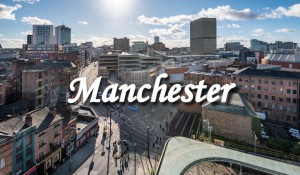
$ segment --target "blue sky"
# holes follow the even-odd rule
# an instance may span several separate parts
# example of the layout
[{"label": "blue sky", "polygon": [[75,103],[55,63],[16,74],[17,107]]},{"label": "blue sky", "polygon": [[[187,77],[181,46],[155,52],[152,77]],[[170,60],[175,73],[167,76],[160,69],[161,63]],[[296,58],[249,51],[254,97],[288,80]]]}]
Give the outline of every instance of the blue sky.
[{"label": "blue sky", "polygon": [[106,44],[112,44],[112,37],[122,37],[127,36],[133,41],[139,40],[153,42],[153,36],[157,34],[168,47],[185,46],[189,46],[189,22],[200,17],[215,17],[219,20],[217,21],[218,41],[218,47],[222,47],[225,42],[234,41],[241,41],[244,45],[249,46],[249,40],[254,38],[270,42],[278,40],[289,41],[300,43],[300,2],[295,0],[188,0],[0,0],[0,42],[3,47],[21,47],[26,41],[26,34],[30,33],[32,29],[32,24],[40,24],[49,23],[55,26],[63,24],[72,28],[72,41],[78,43],[89,41],[93,41],[95,46]]}]

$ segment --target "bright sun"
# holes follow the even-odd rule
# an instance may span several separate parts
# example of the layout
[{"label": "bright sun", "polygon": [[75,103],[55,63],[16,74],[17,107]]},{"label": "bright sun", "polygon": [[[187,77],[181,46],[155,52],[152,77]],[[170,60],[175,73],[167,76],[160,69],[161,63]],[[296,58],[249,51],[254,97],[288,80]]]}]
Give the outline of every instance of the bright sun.
[{"label": "bright sun", "polygon": [[106,12],[115,17],[120,17],[120,15],[125,15],[130,12],[131,9],[132,11],[133,1],[135,0],[101,0],[102,2],[102,7],[100,8],[104,8]]}]

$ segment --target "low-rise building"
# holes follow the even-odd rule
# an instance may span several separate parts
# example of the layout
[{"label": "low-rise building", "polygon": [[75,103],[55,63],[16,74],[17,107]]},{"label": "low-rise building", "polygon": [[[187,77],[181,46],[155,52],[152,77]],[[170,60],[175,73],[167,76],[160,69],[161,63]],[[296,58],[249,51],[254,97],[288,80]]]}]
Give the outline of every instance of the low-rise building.
[{"label": "low-rise building", "polygon": [[233,82],[236,83],[239,92],[245,94],[249,100],[252,104],[256,111],[265,113],[267,118],[268,119],[276,121],[288,123],[294,125],[299,124],[300,114],[300,72],[298,71],[287,70],[259,69],[255,67],[247,67],[236,72],[232,74],[233,78]]},{"label": "low-rise building", "polygon": [[227,76],[223,74],[218,73],[214,73],[200,72],[193,71],[191,72],[186,72],[184,75],[185,83],[188,84],[193,84],[198,85],[199,81],[200,81],[204,80],[206,85],[211,86],[215,84],[218,84],[222,86],[230,83],[230,77]]},{"label": "low-rise building", "polygon": [[[212,133],[217,135],[236,140],[243,141],[250,143],[254,143],[253,142],[254,137],[252,129],[252,122],[253,118],[256,118],[256,113],[252,105],[243,94],[232,93],[228,98],[226,103],[217,102],[213,103],[206,103],[202,105],[202,110],[201,114],[204,123],[208,123],[207,127],[212,126]],[[204,127],[202,129],[207,131],[208,128]]]}]

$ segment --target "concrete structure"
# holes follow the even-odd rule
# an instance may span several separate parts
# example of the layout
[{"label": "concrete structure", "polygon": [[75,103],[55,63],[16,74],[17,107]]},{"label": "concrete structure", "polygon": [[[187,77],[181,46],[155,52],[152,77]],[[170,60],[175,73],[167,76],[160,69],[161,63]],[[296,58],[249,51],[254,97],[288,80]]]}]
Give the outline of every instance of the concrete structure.
[{"label": "concrete structure", "polygon": [[250,42],[250,50],[253,51],[269,51],[269,43],[255,39],[251,39]]},{"label": "concrete structure", "polygon": [[[105,54],[101,55],[98,61],[99,63],[99,70],[100,68],[102,69],[106,69],[108,71],[117,71],[118,69],[118,54]],[[100,70],[99,71],[100,73]]]},{"label": "concrete structure", "polygon": [[28,44],[23,44],[23,48],[24,54],[23,52],[23,57],[29,59],[33,59],[37,58],[46,59],[48,58],[48,54],[53,53],[61,53],[62,51],[62,47],[60,45],[56,44],[32,44],[26,45]]},{"label": "concrete structure", "polygon": [[132,48],[132,52],[135,53],[145,53],[147,49],[147,44],[145,42],[141,41],[135,41],[134,43],[133,41]]},{"label": "concrete structure", "polygon": [[138,88],[144,85],[144,84],[148,84],[153,85],[158,74],[159,74],[160,66],[153,66],[155,67],[150,67],[146,69],[142,70],[123,70],[121,74],[120,73],[121,81],[122,83],[131,84],[135,84],[137,88]]},{"label": "concrete structure", "polygon": [[224,46],[225,50],[228,51],[237,51],[241,50],[244,46],[243,44],[242,46],[240,42],[227,42],[229,43],[225,43]]},{"label": "concrete structure", "polygon": [[33,25],[33,34],[32,43],[35,44],[39,45],[42,44],[54,44],[53,27],[53,25]]},{"label": "concrete structure", "polygon": [[[282,162],[252,155],[233,150],[228,149],[210,144],[182,137],[173,137],[166,142],[163,152],[156,171],[156,175],[171,175],[184,174],[191,168],[196,165],[200,163],[207,162],[222,162],[231,163],[235,164],[240,165],[241,169],[245,167],[252,169],[260,173],[269,174],[278,174],[282,175],[286,174],[293,175],[298,175],[300,171],[300,167]],[[241,170],[241,175],[243,172]]]},{"label": "concrete structure", "polygon": [[58,44],[63,45],[72,43],[71,42],[71,28],[64,26],[66,25],[63,25],[55,27],[55,35],[56,39],[55,43]]},{"label": "concrete structure", "polygon": [[159,36],[154,36],[154,43],[158,43],[159,41]]},{"label": "concrete structure", "polygon": [[161,58],[157,57],[150,56],[138,54],[119,54],[118,57],[118,75],[121,76],[122,71],[137,71],[145,69],[148,69],[152,67],[159,66],[161,63]]},{"label": "concrete structure", "polygon": [[263,58],[261,62],[262,64],[266,64],[279,65],[285,68],[296,69],[300,69],[300,49],[296,49],[298,50],[280,50],[272,51]]},{"label": "concrete structure", "polygon": [[192,55],[211,54],[215,54],[216,52],[216,44],[217,46],[216,39],[216,18],[201,18],[194,21],[190,22],[190,51]]},{"label": "concrete structure", "polygon": [[129,46],[130,46],[129,44],[130,42],[128,38],[126,37],[122,38],[119,39],[115,38],[113,40],[113,50],[117,50],[126,51],[128,52],[129,50]]},{"label": "concrete structure", "polygon": [[[210,126],[212,126],[212,132],[217,135],[221,136],[235,140],[244,141],[248,143],[253,143],[254,137],[251,124],[253,118],[256,118],[256,114],[254,109],[252,105],[243,94],[233,93],[229,95],[226,103],[217,102],[215,103],[206,103],[202,105],[202,110],[201,115],[203,121],[208,121]],[[208,132],[206,127],[202,127],[203,131]]]},{"label": "concrete structure", "polygon": [[233,82],[236,83],[240,93],[242,93],[246,95],[253,105],[256,111],[265,113],[268,119],[276,121],[284,122],[295,125],[299,124],[300,112],[300,72],[295,72],[284,70],[260,69],[253,67],[247,67],[236,72],[232,74],[233,78]]}]

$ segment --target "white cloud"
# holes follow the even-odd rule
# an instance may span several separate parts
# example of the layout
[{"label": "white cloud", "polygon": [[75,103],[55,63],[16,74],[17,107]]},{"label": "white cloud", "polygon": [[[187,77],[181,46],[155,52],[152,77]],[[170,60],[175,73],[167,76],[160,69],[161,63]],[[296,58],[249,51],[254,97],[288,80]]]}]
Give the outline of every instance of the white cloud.
[{"label": "white cloud", "polygon": [[240,25],[236,24],[232,23],[234,24],[227,24],[227,28],[240,28]]},{"label": "white cloud", "polygon": [[88,22],[86,21],[78,21],[77,23],[79,24],[88,25]]},{"label": "white cloud", "polygon": [[256,29],[252,30],[252,35],[255,36],[263,36],[264,34],[264,30],[262,29]]},{"label": "white cloud", "polygon": [[282,29],[278,29],[274,32],[281,33],[289,33],[296,32],[296,30],[295,29],[281,28]]},{"label": "white cloud", "polygon": [[224,47],[224,44],[228,42],[239,42],[246,47],[249,47],[250,43],[249,41],[251,41],[247,38],[246,38],[243,36],[231,35],[233,36],[224,37],[220,37],[220,35],[217,39],[217,42],[218,46],[216,47],[220,48]]},{"label": "white cloud", "polygon": [[182,28],[183,25],[181,24],[182,25],[178,24],[174,24],[176,25],[171,25],[167,26],[170,28],[157,29],[159,28],[151,29],[149,30],[149,34],[151,34],[153,36],[170,36],[174,38],[181,38],[186,35],[187,32],[184,30]]},{"label": "white cloud", "polygon": [[22,2],[30,4],[33,4],[38,2],[41,0],[13,0],[13,2]]},{"label": "white cloud", "polygon": [[0,4],[0,19],[15,20],[16,18],[15,19],[15,14],[13,12],[23,7],[19,4],[14,5],[16,6],[10,6],[2,4]]},{"label": "white cloud", "polygon": [[3,48],[22,48],[22,44],[26,43],[26,41],[22,39],[0,39],[0,42]]},{"label": "white cloud", "polygon": [[32,31],[30,30],[28,31],[20,32],[20,35],[25,36],[33,34],[32,33]]},{"label": "white cloud", "polygon": [[44,19],[41,18],[28,16],[29,17],[22,17],[21,22],[26,23],[31,25],[38,24],[45,24],[49,25],[53,24],[50,20]]},{"label": "white cloud", "polygon": [[155,17],[147,17],[143,15],[139,16],[137,18],[140,23],[155,25],[165,25],[172,24],[176,23],[185,24],[193,20],[203,17],[207,17],[216,18],[219,20],[229,20],[233,21],[242,20],[252,19],[257,17],[257,15],[248,8],[240,10],[234,9],[233,9],[228,5],[224,6],[218,6],[215,8],[201,9],[197,14],[189,15],[184,15],[184,14],[173,16],[161,18]]}]

